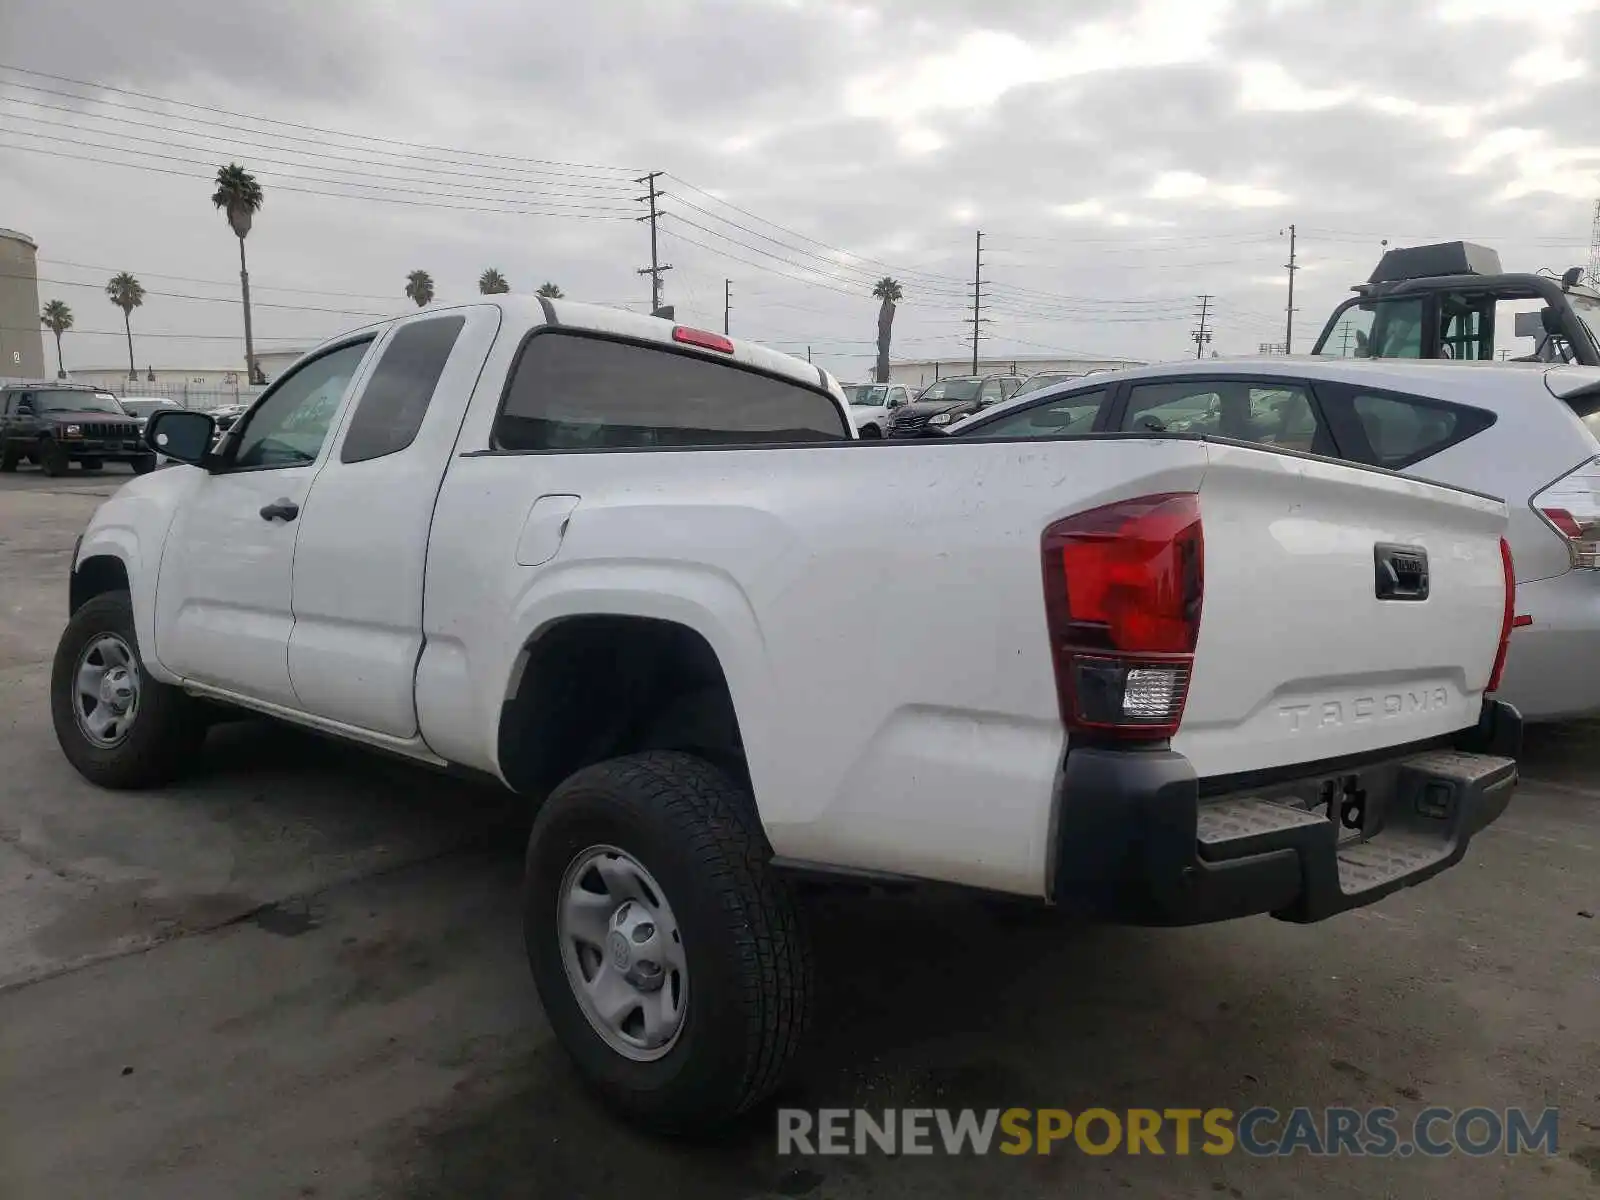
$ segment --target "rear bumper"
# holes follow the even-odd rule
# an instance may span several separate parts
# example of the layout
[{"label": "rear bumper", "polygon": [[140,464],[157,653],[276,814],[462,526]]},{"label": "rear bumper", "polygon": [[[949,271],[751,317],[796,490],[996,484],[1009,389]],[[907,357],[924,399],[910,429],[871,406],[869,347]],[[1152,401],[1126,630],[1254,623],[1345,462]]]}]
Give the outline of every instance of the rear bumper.
[{"label": "rear bumper", "polygon": [[1591,665],[1600,660],[1600,572],[1573,569],[1560,575],[1519,585],[1517,595],[1517,612],[1531,617],[1531,624],[1514,629],[1499,694],[1516,707],[1528,721],[1554,721],[1600,713],[1600,675]]},{"label": "rear bumper", "polygon": [[1414,750],[1375,762],[1307,767],[1302,774],[1275,775],[1216,795],[1204,790],[1187,760],[1175,752],[1074,748],[1066,757],[1058,795],[1052,894],[1056,902],[1107,919],[1154,925],[1202,924],[1265,912],[1294,922],[1314,922],[1369,903],[1432,877],[1460,861],[1472,837],[1502,814],[1516,785],[1522,719],[1508,703],[1489,701],[1478,727],[1457,739],[1456,746]]}]

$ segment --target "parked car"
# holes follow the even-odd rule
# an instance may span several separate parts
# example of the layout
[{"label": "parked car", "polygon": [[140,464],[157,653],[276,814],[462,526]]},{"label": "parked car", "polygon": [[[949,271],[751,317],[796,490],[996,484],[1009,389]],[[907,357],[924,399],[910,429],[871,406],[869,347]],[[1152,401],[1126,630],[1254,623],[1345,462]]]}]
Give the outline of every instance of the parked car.
[{"label": "parked car", "polygon": [[921,435],[929,429],[939,430],[981,409],[1000,402],[1007,397],[1006,387],[1012,382],[1021,383],[1015,376],[990,375],[986,376],[954,376],[935,381],[920,392],[912,403],[897,412],[889,428],[889,437],[908,437]]},{"label": "parked car", "polygon": [[113,394],[86,386],[51,384],[26,384],[0,388],[0,471],[15,471],[20,462],[27,460],[40,466],[50,476],[64,476],[73,462],[86,471],[98,471],[108,462],[123,462],[140,475],[154,469],[156,458],[140,440],[140,425],[127,414]]},{"label": "parked car", "polygon": [[1083,377],[1084,372],[1038,372],[1024,379],[1012,396],[1021,395],[1040,390],[1044,388]]},{"label": "parked car", "polygon": [[[716,1128],[771,1093],[802,1043],[813,986],[792,886],[796,876],[929,880],[1140,922],[1191,924],[1265,912],[1304,923],[1364,905],[1451,867],[1510,800],[1520,733],[1516,712],[1492,699],[1510,620],[1505,504],[1483,495],[1363,467],[1194,438],[1067,440],[1028,452],[975,437],[860,452],[840,388],[804,361],[657,319],[566,302],[504,296],[390,320],[328,342],[283,374],[215,452],[209,414],[158,412],[145,436],[180,465],[126,485],[90,521],[71,562],[70,613],[50,677],[53,726],[66,757],[87,780],[115,789],[157,785],[194,764],[205,729],[198,701],[267,713],[352,742],[502,781],[533,807],[522,914],[525,946],[547,1019],[583,1078],[625,1114],[667,1128]],[[861,623],[862,596],[894,620]]]},{"label": "parked car", "polygon": [[214,419],[218,432],[227,432],[233,425],[250,407],[250,403],[236,403],[219,406],[211,410],[210,414]]},{"label": "parked car", "polygon": [[883,438],[896,412],[911,402],[910,390],[902,384],[843,384],[843,391],[850,406],[849,411],[860,438]]},{"label": "parked car", "polygon": [[135,419],[142,431],[151,414],[159,410],[181,408],[177,403],[167,398],[145,397],[123,398],[120,402],[124,411]]},{"label": "parked car", "polygon": [[1095,377],[1023,397],[952,428],[953,436],[1026,437],[1118,432],[1222,436],[1353,461],[1503,496],[1511,506],[1509,541],[1517,576],[1517,624],[1500,694],[1530,720],[1549,721],[1600,713],[1600,633],[1600,368],[1533,364],[1277,357],[1260,360],[1180,362]]}]

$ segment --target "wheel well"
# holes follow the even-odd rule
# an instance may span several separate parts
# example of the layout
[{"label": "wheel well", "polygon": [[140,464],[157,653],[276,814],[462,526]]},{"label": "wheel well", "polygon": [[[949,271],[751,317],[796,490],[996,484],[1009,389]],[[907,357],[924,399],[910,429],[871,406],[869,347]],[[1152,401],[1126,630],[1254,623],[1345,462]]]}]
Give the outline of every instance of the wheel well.
[{"label": "wheel well", "polygon": [[526,647],[513,695],[502,706],[499,730],[499,761],[505,777],[517,791],[541,798],[576,770],[619,755],[649,750],[675,749],[697,753],[745,778],[743,744],[730,691],[715,651],[698,632],[675,622],[637,617],[595,615],[562,620]]},{"label": "wheel well", "polygon": [[72,574],[69,587],[69,612],[74,613],[90,600],[99,595],[114,591],[131,590],[126,568],[121,559],[108,555],[97,555],[84,560]]}]

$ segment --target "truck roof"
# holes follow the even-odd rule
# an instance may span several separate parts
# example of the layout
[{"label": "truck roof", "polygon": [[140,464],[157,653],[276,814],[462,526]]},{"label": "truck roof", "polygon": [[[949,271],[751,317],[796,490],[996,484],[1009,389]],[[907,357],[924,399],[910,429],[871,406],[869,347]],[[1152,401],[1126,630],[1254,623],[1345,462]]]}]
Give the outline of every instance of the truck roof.
[{"label": "truck roof", "polygon": [[718,360],[727,359],[834,393],[842,401],[838,383],[821,367],[754,342],[733,338],[708,330],[697,331],[717,340],[732,343],[731,354],[675,337],[675,330],[687,330],[695,327],[621,309],[568,300],[506,294],[489,296],[455,305],[429,305],[426,309],[386,318],[328,339],[309,354],[364,330],[378,330],[405,318],[474,307],[496,307],[502,312],[502,332],[518,338],[534,328],[545,325],[588,332],[609,334],[667,346]]}]

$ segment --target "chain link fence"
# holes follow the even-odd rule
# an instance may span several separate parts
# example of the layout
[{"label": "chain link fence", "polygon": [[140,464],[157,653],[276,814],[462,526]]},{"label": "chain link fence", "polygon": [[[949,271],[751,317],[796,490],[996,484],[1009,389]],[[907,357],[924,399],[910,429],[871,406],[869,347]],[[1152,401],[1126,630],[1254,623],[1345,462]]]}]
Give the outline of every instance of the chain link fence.
[{"label": "chain link fence", "polygon": [[66,385],[96,388],[126,399],[147,398],[167,398],[181,407],[208,412],[221,406],[249,404],[264,391],[264,387],[243,385],[164,383],[141,380],[123,380],[111,387],[80,380],[44,380],[0,377],[0,385],[19,385],[38,384],[48,386]]}]

